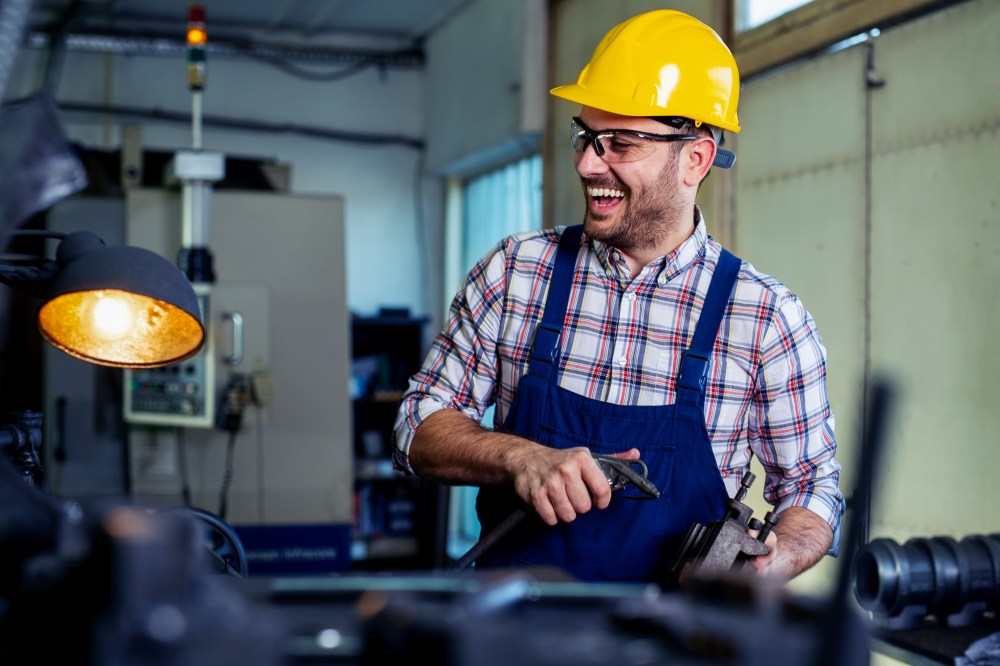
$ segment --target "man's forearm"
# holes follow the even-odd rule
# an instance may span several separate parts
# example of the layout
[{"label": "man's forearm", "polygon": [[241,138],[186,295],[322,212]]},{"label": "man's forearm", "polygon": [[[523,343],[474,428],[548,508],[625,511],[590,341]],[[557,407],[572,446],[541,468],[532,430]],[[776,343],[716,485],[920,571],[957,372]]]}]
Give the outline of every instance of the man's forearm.
[{"label": "man's forearm", "polygon": [[462,413],[452,409],[443,409],[428,416],[416,430],[410,449],[410,462],[415,472],[424,477],[441,483],[457,485],[487,485],[508,483],[513,480],[514,458],[528,448],[538,445],[520,437],[494,432],[483,427]]},{"label": "man's forearm", "polygon": [[779,523],[773,529],[778,538],[775,557],[761,573],[764,575],[790,579],[810,568],[826,554],[833,540],[833,532],[829,524],[822,518],[810,510],[800,507],[789,507],[780,513]]}]

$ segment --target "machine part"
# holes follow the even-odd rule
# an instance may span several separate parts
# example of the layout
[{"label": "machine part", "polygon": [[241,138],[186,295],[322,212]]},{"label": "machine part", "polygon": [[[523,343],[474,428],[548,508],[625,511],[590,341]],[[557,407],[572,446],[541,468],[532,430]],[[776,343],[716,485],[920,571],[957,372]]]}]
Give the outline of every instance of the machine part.
[{"label": "machine part", "polygon": [[254,404],[259,407],[266,407],[273,403],[274,397],[274,389],[272,381],[266,365],[262,359],[258,358],[255,362],[254,369],[250,377],[251,399]]},{"label": "machine part", "polygon": [[853,573],[855,596],[861,607],[872,613],[874,625],[888,629],[911,629],[920,626],[926,618],[934,618],[940,623],[954,627],[971,625],[982,621],[986,612],[996,610],[1000,604],[1000,534],[966,536],[961,541],[945,536],[911,538],[902,545],[889,538],[874,539],[860,549],[856,557]]},{"label": "machine part", "polygon": [[[282,630],[273,613],[249,603],[234,585],[245,582],[217,574],[202,544],[200,523],[189,513],[146,508],[126,503],[64,504],[28,484],[20,483],[8,462],[0,459],[0,587],[0,664],[63,663],[102,666],[113,664],[206,666],[215,665],[276,666],[284,662]],[[58,637],[53,637],[52,626],[61,627]]]},{"label": "machine part", "polygon": [[3,104],[0,127],[0,173],[5,174],[0,184],[0,230],[7,230],[19,226],[33,215],[47,209],[57,202],[85,188],[88,182],[86,173],[80,160],[69,144],[60,124],[55,103],[46,92]]},{"label": "machine part", "polygon": [[[648,470],[646,464],[639,459],[625,460],[605,455],[593,454],[595,461],[607,478],[612,491],[622,490],[631,483],[650,498],[658,498],[661,492],[647,477]],[[486,535],[452,565],[451,569],[466,569],[520,523],[530,514],[526,507],[519,507]]]},{"label": "machine part", "polygon": [[[207,428],[212,426],[216,420],[215,369],[215,322],[207,324],[208,329],[205,343],[195,355],[181,362],[160,368],[126,369],[124,377],[125,389],[123,395],[125,421],[132,424],[160,425]],[[210,322],[209,285],[195,284],[195,288],[204,322]]]},{"label": "machine part", "polygon": [[[727,501],[727,511],[723,517],[706,525],[696,523],[691,526],[670,568],[673,573],[679,577],[683,574],[687,575],[716,576],[741,572],[750,565],[749,558],[768,554],[770,549],[764,542],[778,520],[778,513],[768,512],[763,523],[751,517],[752,509],[742,502],[756,475],[748,471],[741,480],[741,486],[735,497]],[[757,538],[750,536],[749,530],[758,530]]]},{"label": "machine part", "polygon": [[218,572],[243,578],[247,577],[249,568],[248,559],[242,541],[232,526],[220,517],[206,510],[195,507],[185,506],[174,510],[193,515],[204,528],[204,542],[212,556],[213,563]]},{"label": "machine part", "polygon": [[631,483],[644,493],[647,497],[656,499],[660,496],[660,491],[648,478],[648,468],[642,460],[627,460],[599,454],[593,454],[594,458],[606,476],[613,491],[621,490]]},{"label": "machine part", "polygon": [[[546,580],[538,570],[521,570],[514,572],[492,572],[487,576],[462,575],[445,578],[361,580],[353,618],[360,622],[361,666],[397,663],[415,653],[440,666],[551,666],[562,663],[577,666],[638,666],[643,665],[700,666],[723,664],[734,666],[816,666],[816,647],[831,625],[825,606],[789,594],[778,582],[757,578],[727,581],[703,580],[686,595],[656,593],[647,585],[592,584]],[[837,638],[843,648],[840,658],[826,666],[854,666],[871,661],[867,628],[860,614],[852,613],[839,622]],[[297,602],[314,610],[325,595],[328,604],[344,599],[346,578],[323,593],[317,589],[307,598],[299,588],[285,603]],[[304,621],[298,633],[315,632],[314,626]],[[348,637],[354,628],[346,622],[338,628]],[[325,618],[334,615],[326,608]]]},{"label": "machine part", "polygon": [[14,465],[23,480],[31,486],[41,486],[44,475],[44,468],[40,457],[43,435],[43,416],[41,412],[28,411],[10,412],[8,422],[0,427],[0,449]]},{"label": "machine part", "polygon": [[244,354],[244,319],[241,313],[237,312],[223,312],[221,318],[232,322],[232,353],[224,356],[221,360],[228,365],[237,366],[242,363]]},{"label": "machine part", "polygon": [[227,432],[235,434],[241,430],[245,406],[251,402],[251,389],[247,376],[242,373],[233,373],[222,392],[216,423],[216,427]]}]

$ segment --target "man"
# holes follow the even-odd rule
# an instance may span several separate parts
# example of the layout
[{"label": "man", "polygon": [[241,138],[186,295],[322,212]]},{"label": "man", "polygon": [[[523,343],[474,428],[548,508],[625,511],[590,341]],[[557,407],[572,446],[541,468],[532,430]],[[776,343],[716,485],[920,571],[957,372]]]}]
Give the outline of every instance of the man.
[{"label": "man", "polygon": [[[724,131],[737,132],[738,70],[729,49],[709,27],[679,11],[661,10],[635,16],[606,34],[575,84],[554,88],[552,94],[583,105],[570,127],[574,159],[587,204],[583,224],[515,235],[503,240],[475,266],[451,306],[449,320],[403,397],[395,429],[397,469],[444,483],[481,486],[476,507],[485,537],[522,506],[534,517],[501,538],[475,562],[477,567],[553,566],[582,581],[670,581],[668,567],[690,525],[720,519],[755,454],[766,471],[764,497],[778,508],[780,520],[768,539],[770,553],[752,560],[759,574],[790,579],[837,549],[843,508],[832,416],[826,393],[826,353],[811,316],[784,284],[730,255],[710,236],[694,197],[712,166],[730,167],[735,157],[719,147]],[[661,495],[653,500],[632,487],[613,494],[594,454],[642,461]],[[494,431],[479,425],[485,410],[495,402]]]}]

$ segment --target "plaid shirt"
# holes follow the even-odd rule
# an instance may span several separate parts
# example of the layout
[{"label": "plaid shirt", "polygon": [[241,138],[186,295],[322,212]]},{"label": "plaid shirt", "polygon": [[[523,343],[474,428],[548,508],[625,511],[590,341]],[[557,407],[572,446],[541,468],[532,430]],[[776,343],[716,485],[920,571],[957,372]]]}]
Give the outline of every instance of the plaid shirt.
[{"label": "plaid shirt", "polygon": [[[838,485],[840,466],[835,457],[834,421],[826,390],[826,351],[810,314],[784,284],[743,262],[734,297],[723,318],[708,371],[704,408],[707,432],[726,488],[732,498],[754,454],[766,471],[764,498],[780,510],[789,506],[806,507],[828,521],[836,534],[831,554],[837,553],[844,500]],[[578,259],[565,320],[556,378],[560,387],[590,398],[627,405],[673,404],[682,352],[689,346],[721,249],[700,219],[693,234],[674,251],[649,263],[634,280],[623,257],[616,250],[584,236],[584,251]],[[494,427],[504,423],[520,378],[526,373],[535,327],[540,322],[562,226],[555,230],[531,231],[505,238],[476,265],[453,300],[446,329],[436,337],[421,369],[411,379],[395,422],[395,467],[410,475],[409,450],[414,431],[429,414],[444,408],[458,409],[479,423],[488,407],[495,404]]]}]

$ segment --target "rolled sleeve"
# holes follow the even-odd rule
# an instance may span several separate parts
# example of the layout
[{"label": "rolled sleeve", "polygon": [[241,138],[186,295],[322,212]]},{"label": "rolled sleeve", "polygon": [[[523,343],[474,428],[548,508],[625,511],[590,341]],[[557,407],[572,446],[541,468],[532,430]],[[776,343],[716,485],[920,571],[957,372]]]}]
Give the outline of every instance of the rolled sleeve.
[{"label": "rolled sleeve", "polygon": [[504,295],[505,259],[502,243],[484,257],[470,273],[462,290],[457,293],[449,309],[449,320],[444,330],[436,336],[420,369],[410,380],[402,398],[394,428],[393,460],[395,468],[409,475],[414,474],[410,461],[410,450],[416,430],[427,417],[442,409],[455,409],[480,423],[489,406],[494,403],[497,374],[496,342],[501,320]]},{"label": "rolled sleeve", "polygon": [[826,382],[826,352],[813,320],[794,295],[788,294],[781,299],[763,348],[757,406],[759,439],[751,445],[766,471],[764,498],[779,511],[790,506],[806,508],[821,517],[832,527],[834,538],[828,554],[835,556],[839,553],[841,520],[846,505],[839,484],[841,467],[836,458],[837,444],[834,432],[834,418],[829,404]]}]

